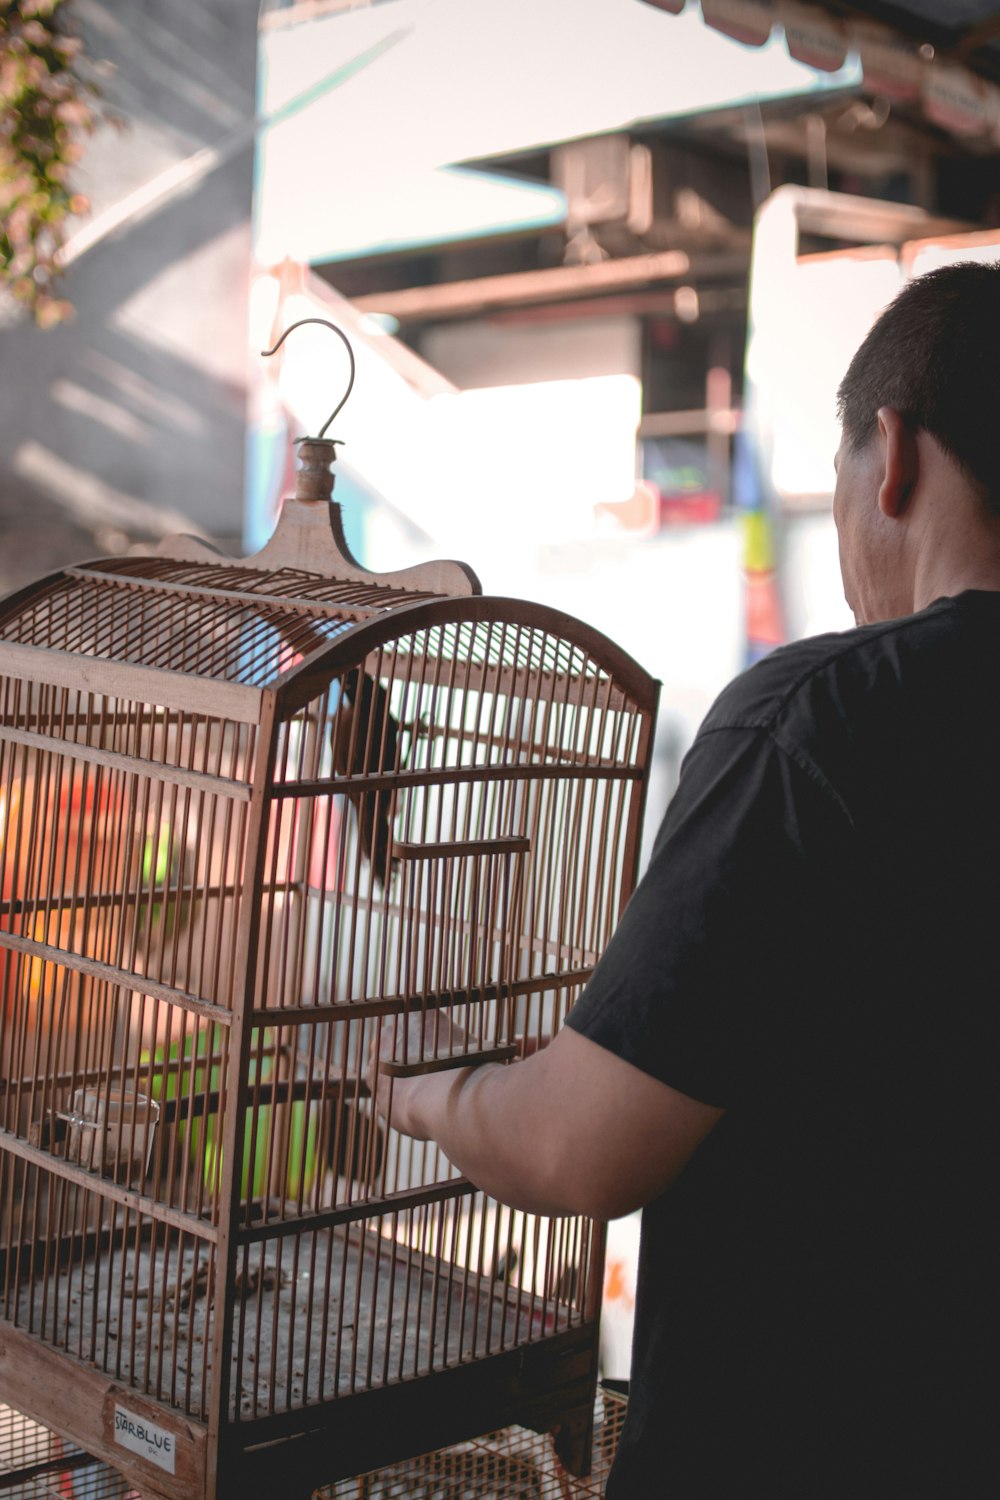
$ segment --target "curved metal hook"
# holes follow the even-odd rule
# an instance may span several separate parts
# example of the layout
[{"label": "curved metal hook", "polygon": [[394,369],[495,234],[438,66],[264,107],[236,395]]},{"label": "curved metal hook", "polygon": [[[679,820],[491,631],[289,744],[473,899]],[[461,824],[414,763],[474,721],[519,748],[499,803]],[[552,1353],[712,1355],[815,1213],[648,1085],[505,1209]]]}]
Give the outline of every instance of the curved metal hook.
[{"label": "curved metal hook", "polygon": [[347,349],[350,360],[350,378],[344,395],[319,432],[318,439],[323,439],[325,432],[342,409],[352,392],[356,371],[355,360],[352,347],[346,335],[337,325],[330,321],[319,317],[307,317],[294,322],[284,331],[273,348],[260,351],[263,356],[270,356],[277,352],[292,331],[306,324],[320,324],[331,329],[342,339]]}]

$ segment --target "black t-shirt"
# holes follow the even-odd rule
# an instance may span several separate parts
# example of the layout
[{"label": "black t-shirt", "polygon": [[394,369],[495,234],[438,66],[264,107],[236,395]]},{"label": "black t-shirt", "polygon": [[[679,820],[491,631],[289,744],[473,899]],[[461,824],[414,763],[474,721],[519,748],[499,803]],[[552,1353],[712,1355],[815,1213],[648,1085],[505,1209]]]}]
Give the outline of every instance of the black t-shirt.
[{"label": "black t-shirt", "polygon": [[727,1110],[674,1185],[644,1210],[630,1406],[608,1500],[894,1500],[897,1496],[968,1500],[1000,1494],[997,1316],[998,1083],[1000,1079],[1000,593],[966,593],[900,620],[783,647],[741,677],[716,702],[689,753],[646,873],[569,1025],[679,1091]]}]

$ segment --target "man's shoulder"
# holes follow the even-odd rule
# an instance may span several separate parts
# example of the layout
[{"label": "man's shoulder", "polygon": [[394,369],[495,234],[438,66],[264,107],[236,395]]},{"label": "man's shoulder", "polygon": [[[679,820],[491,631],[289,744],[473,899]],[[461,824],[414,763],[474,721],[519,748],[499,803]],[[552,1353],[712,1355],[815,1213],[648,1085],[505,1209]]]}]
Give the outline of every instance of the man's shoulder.
[{"label": "man's shoulder", "polygon": [[904,662],[917,661],[931,669],[935,642],[946,647],[956,622],[956,600],[945,599],[914,615],[849,630],[809,637],[779,648],[735,678],[717,699],[704,723],[704,731],[733,728],[771,730],[824,700],[834,700],[841,711],[858,710],[868,698],[883,698],[894,682],[902,682]]},{"label": "man's shoulder", "polygon": [[777,649],[735,678],[724,690],[714,704],[703,725],[705,731],[733,728],[770,730],[821,679],[854,675],[878,651],[884,632],[905,622],[892,622],[890,626],[863,627],[805,638]]}]

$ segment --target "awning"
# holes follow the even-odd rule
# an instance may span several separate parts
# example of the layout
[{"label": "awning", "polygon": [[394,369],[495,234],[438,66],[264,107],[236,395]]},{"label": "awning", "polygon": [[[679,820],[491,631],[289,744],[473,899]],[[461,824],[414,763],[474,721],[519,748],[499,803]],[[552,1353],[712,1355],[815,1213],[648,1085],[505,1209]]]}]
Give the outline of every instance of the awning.
[{"label": "awning", "polygon": [[508,0],[395,0],[385,4],[294,21],[295,9],[267,17],[261,31],[261,115],[256,212],[256,250],[264,265],[290,256],[315,263],[560,222],[564,208],[555,190],[454,170],[457,164],[524,152],[558,142],[749,103],[818,93],[859,84],[861,67],[853,54],[835,72],[794,59],[777,31],[753,47],[705,23],[696,5],[676,15],[640,0]]}]

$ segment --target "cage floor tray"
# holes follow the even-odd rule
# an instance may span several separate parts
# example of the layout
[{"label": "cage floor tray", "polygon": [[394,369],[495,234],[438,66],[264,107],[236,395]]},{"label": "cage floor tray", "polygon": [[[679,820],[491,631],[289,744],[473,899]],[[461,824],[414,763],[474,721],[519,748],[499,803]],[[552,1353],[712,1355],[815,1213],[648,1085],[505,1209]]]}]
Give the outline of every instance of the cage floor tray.
[{"label": "cage floor tray", "polygon": [[[499,1351],[571,1325],[571,1307],[540,1298],[412,1249],[372,1230],[352,1227],[257,1245],[239,1256],[233,1338],[230,1416],[247,1421],[424,1374]],[[221,1293],[209,1284],[207,1246],[165,1244],[97,1253],[20,1293],[17,1322],[140,1392],[198,1417],[206,1414],[213,1315],[222,1308]]]}]

